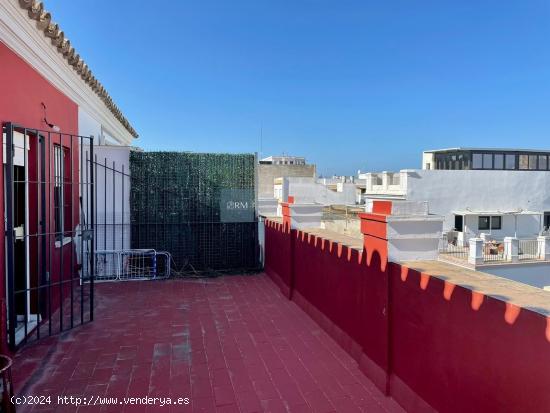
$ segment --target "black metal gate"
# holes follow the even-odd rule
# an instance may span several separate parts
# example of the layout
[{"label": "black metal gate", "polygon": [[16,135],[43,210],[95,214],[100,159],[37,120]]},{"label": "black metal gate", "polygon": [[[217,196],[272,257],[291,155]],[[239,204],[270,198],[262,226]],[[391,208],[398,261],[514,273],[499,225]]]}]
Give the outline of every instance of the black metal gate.
[{"label": "black metal gate", "polygon": [[64,331],[93,320],[94,292],[94,226],[94,181],[93,156],[93,138],[63,133],[26,128],[12,123],[3,125],[4,165],[5,254],[7,289],[6,293],[7,313],[8,345],[14,350],[29,342]]}]

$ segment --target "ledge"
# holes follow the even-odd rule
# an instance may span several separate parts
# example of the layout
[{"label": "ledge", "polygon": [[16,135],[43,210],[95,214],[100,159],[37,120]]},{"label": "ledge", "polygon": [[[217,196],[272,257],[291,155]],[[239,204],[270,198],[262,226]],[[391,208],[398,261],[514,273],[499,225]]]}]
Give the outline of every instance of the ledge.
[{"label": "ledge", "polygon": [[398,263],[405,267],[440,279],[450,283],[487,296],[540,314],[546,317],[550,316],[550,292],[532,286],[471,269],[440,261],[426,261],[405,261]]},{"label": "ledge", "polygon": [[362,251],[363,249],[363,238],[354,237],[321,228],[306,228],[298,231],[305,233],[346,246],[350,248],[355,249]]}]

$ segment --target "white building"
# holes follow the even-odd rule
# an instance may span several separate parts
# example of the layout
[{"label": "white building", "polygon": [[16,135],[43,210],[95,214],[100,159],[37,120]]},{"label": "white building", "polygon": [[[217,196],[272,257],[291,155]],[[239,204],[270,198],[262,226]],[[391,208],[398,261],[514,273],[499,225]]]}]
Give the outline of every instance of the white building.
[{"label": "white building", "polygon": [[441,170],[514,170],[518,171],[535,170],[546,171],[550,169],[549,159],[550,151],[527,149],[480,148],[449,148],[447,149],[431,150],[423,152],[422,169],[428,170],[432,169]]},{"label": "white building", "polygon": [[366,173],[360,177],[365,179],[364,196],[367,200],[384,199],[415,201],[427,201],[431,213],[444,216],[444,231],[456,231],[458,240],[465,243],[468,239],[485,233],[496,239],[502,239],[507,236],[534,237],[550,226],[550,176],[547,159],[550,154],[541,151],[472,149],[454,149],[448,150],[423,152],[423,169],[415,170],[402,170],[398,172]]},{"label": "white building", "polygon": [[295,177],[285,177],[275,180],[274,196],[281,202],[287,202],[290,196],[298,203],[304,202],[306,203],[310,202],[325,205],[354,205],[356,197],[355,192],[355,184],[340,182],[333,188],[318,182],[315,178]]},{"label": "white building", "polygon": [[306,161],[304,157],[291,156],[285,155],[279,156],[271,156],[264,158],[259,161],[260,164],[279,165],[306,165]]}]

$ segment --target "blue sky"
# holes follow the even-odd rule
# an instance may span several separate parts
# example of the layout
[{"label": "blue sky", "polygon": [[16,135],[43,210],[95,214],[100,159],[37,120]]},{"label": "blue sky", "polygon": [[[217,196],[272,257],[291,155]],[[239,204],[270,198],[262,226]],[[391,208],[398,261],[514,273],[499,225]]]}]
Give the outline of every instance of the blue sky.
[{"label": "blue sky", "polygon": [[421,150],[436,147],[463,146],[549,148],[550,123],[550,2],[545,0],[521,1],[325,1],[321,0],[177,1],[47,0],[46,7],[140,134],[137,144],[145,149],[220,152],[260,152],[260,128],[264,129],[262,155],[286,153],[306,156],[322,174],[352,174],[360,170],[389,170],[420,166]]}]

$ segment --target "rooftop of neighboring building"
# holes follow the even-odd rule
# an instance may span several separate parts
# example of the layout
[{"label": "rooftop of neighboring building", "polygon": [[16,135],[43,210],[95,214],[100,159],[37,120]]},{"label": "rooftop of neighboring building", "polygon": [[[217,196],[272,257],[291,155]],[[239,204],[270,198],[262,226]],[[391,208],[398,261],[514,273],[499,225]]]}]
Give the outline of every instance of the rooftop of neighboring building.
[{"label": "rooftop of neighboring building", "polygon": [[273,156],[274,155],[267,157],[263,158],[258,162],[261,164],[287,165],[305,165],[306,161],[305,157],[285,155]]},{"label": "rooftop of neighboring building", "polygon": [[550,163],[548,159],[550,155],[550,151],[527,149],[507,149],[503,148],[499,149],[477,148],[452,148],[435,151],[425,151],[423,154],[422,169],[451,170],[516,170],[547,171],[550,167]]},{"label": "rooftop of neighboring building", "polygon": [[497,148],[491,147],[487,148],[479,147],[456,147],[452,148],[447,148],[428,150],[422,152],[425,153],[442,153],[462,151],[468,151],[491,152],[519,152],[546,153],[550,153],[550,150],[538,149],[533,149],[511,148]]}]

